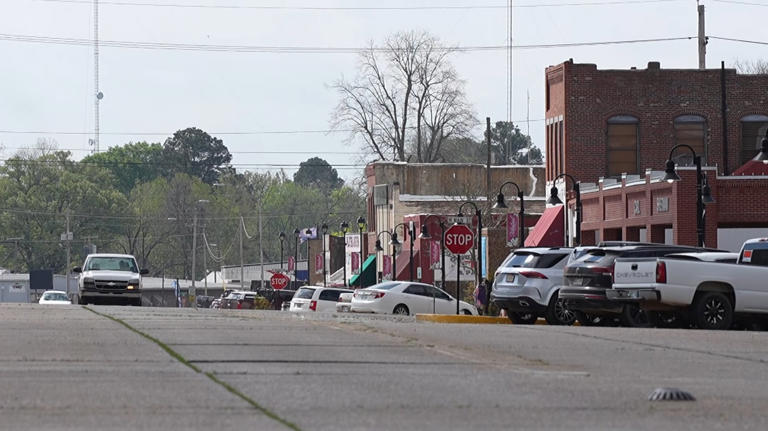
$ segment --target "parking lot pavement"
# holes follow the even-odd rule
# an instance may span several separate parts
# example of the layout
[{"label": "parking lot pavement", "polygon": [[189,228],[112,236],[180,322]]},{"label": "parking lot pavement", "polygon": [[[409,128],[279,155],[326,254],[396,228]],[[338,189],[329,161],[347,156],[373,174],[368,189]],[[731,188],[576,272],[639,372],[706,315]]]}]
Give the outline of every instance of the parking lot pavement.
[{"label": "parking lot pavement", "polygon": [[[101,393],[118,390],[123,379],[136,389],[142,384],[148,388],[137,425],[167,424],[170,416],[186,414],[201,421],[226,420],[232,411],[236,425],[254,421],[256,430],[278,427],[312,430],[339,429],[654,429],[765,429],[768,391],[761,379],[768,365],[765,333],[646,329],[504,325],[437,324],[417,321],[412,317],[375,317],[341,314],[295,314],[280,312],[94,307],[95,311],[116,319],[156,341],[145,338],[105,317],[73,311],[57,315],[67,324],[73,317],[80,332],[107,330],[117,337],[112,341],[103,336],[102,344],[126,352],[131,371],[106,381]],[[658,386],[672,386],[691,391],[698,401],[684,403],[650,403],[647,395]],[[18,424],[35,424],[30,411],[14,410]],[[90,380],[64,380],[83,392]],[[34,351],[36,343],[18,344],[19,351]],[[37,313],[34,307],[16,310],[11,315]],[[108,369],[121,369],[114,357],[104,365]],[[3,384],[13,380],[4,367],[0,373]],[[28,385],[17,384],[18,391],[33,397]],[[104,355],[103,350],[93,349],[85,357]],[[116,429],[117,420],[98,416]],[[181,419],[193,428],[204,422]],[[20,374],[29,383],[34,373]],[[10,362],[21,369],[20,357]],[[201,372],[179,364],[180,359]],[[174,400],[166,411],[165,398]]]}]

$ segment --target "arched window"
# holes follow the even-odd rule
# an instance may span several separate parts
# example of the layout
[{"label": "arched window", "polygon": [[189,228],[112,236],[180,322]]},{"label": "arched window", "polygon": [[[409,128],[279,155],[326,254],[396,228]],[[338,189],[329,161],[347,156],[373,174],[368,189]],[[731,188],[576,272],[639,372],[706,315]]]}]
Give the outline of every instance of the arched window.
[{"label": "arched window", "polygon": [[[675,145],[685,144],[693,148],[697,155],[701,157],[702,165],[706,165],[707,157],[706,139],[707,135],[707,123],[704,117],[697,115],[682,115],[674,118],[674,123]],[[693,158],[690,152],[684,150],[678,152],[674,157],[674,161],[681,165],[693,165]]]},{"label": "arched window", "polygon": [[607,125],[607,170],[608,176],[617,176],[623,173],[634,174],[638,173],[638,159],[637,155],[638,137],[638,118],[627,115],[619,115],[608,118]]},{"label": "arched window", "polygon": [[741,138],[739,156],[739,167],[751,159],[760,151],[762,139],[766,136],[766,132],[768,129],[768,116],[762,115],[749,115],[741,118]]}]

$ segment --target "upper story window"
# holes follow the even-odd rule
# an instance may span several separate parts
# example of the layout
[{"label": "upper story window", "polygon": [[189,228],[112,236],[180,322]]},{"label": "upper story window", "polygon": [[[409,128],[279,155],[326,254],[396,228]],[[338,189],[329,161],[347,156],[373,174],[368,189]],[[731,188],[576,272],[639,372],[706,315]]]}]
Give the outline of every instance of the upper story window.
[{"label": "upper story window", "polygon": [[766,135],[768,128],[768,116],[762,115],[748,115],[740,119],[741,125],[741,138],[739,154],[739,167],[755,157],[761,148],[761,141]]},{"label": "upper story window", "polygon": [[[706,139],[707,135],[707,123],[704,117],[697,115],[684,115],[674,118],[674,125],[675,145],[684,144],[690,146],[695,151],[696,155],[701,157],[702,165],[706,165],[707,157]],[[693,165],[693,156],[689,151],[683,150],[678,150],[672,159],[679,165]]]},{"label": "upper story window", "polygon": [[620,115],[609,118],[607,122],[607,170],[608,176],[617,176],[623,173],[634,174],[638,173],[638,158],[637,154],[638,140],[638,118],[627,115]]}]

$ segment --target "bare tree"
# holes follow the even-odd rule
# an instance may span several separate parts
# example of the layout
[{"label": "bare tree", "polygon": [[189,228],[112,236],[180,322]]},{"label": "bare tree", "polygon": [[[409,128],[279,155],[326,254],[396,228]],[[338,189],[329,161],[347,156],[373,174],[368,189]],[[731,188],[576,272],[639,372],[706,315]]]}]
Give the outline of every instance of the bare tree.
[{"label": "bare tree", "polygon": [[448,58],[453,49],[441,47],[438,40],[426,33],[405,32],[396,34],[386,39],[383,48],[378,48],[371,44],[368,49],[360,54],[359,75],[352,81],[340,80],[332,86],[340,94],[340,100],[332,116],[331,124],[334,129],[350,129],[352,139],[358,138],[381,160],[406,161],[409,150],[413,150],[417,162],[432,162],[438,160],[441,146],[448,138],[465,136],[477,121],[465,99],[464,84],[458,77]]},{"label": "bare tree", "polygon": [[735,68],[737,69],[739,73],[746,74],[768,74],[768,61],[760,59],[752,61],[746,60],[740,60],[736,59],[734,63]]}]

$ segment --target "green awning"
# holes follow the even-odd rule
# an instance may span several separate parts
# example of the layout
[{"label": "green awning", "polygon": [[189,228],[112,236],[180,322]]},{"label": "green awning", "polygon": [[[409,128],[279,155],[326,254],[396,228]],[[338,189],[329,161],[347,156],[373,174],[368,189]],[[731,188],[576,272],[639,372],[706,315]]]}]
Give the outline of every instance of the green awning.
[{"label": "green awning", "polygon": [[361,272],[352,276],[348,285],[352,286],[367,287],[376,284],[376,254],[371,254],[363,263]]}]

